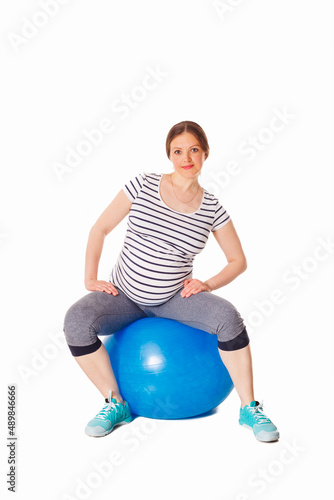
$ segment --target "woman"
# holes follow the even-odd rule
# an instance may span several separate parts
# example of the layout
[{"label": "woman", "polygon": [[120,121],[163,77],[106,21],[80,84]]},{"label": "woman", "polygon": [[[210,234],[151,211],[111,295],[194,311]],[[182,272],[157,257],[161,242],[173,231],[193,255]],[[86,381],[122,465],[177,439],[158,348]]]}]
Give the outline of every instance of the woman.
[{"label": "woman", "polygon": [[[109,434],[116,425],[127,423],[132,420],[128,403],[122,399],[107,352],[97,335],[102,331],[112,334],[134,321],[150,315],[172,319],[217,335],[219,354],[230,375],[241,401],[239,423],[253,430],[255,437],[262,442],[277,441],[279,436],[276,426],[263,414],[261,404],[254,399],[251,352],[246,328],[239,313],[231,303],[212,292],[228,284],[247,268],[246,259],[232,220],[217,198],[201,187],[198,180],[203,164],[210,152],[206,135],[199,125],[191,121],[183,121],[173,126],[167,135],[166,152],[173,165],[173,172],[169,174],[143,173],[126,183],[96,222],[90,232],[86,251],[85,286],[91,292],[79,300],[67,311],[64,323],[64,333],[71,352],[81,368],[105,398],[103,409],[86,426],[85,433],[95,437]],[[225,255],[228,263],[219,273],[203,282],[192,277],[193,259],[204,247],[211,231]],[[109,282],[98,280],[98,267],[105,237],[128,215],[128,226],[122,249],[110,275]]]}]

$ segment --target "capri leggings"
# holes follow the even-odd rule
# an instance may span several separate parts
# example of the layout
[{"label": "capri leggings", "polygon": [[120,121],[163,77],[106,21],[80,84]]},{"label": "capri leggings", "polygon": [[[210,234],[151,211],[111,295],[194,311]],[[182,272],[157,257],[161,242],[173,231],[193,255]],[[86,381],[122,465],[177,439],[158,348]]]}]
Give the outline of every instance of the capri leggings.
[{"label": "capri leggings", "polygon": [[109,335],[115,333],[126,326],[135,321],[147,317],[158,317],[172,319],[217,336],[218,347],[222,350],[231,351],[240,349],[248,345],[249,339],[244,322],[236,308],[228,301],[210,292],[200,292],[189,297],[184,297],[178,292],[171,298],[162,304],[153,306],[140,305],[128,298],[125,293],[116,286],[119,295],[115,296],[106,292],[94,291],[89,293],[81,298],[70,307],[65,316],[63,329],[67,343],[72,354],[76,357],[94,352],[101,346],[101,341],[97,336]]}]

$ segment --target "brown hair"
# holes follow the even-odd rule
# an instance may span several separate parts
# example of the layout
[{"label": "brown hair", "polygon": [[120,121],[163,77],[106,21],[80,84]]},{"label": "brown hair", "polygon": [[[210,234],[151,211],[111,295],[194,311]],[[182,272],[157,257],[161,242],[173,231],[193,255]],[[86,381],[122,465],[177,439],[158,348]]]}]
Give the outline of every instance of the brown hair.
[{"label": "brown hair", "polygon": [[170,159],[170,145],[172,140],[177,136],[183,133],[187,132],[192,134],[196,137],[200,144],[205,154],[205,160],[209,154],[209,146],[208,142],[207,137],[203,129],[196,123],[192,121],[183,121],[176,124],[172,127],[168,133],[166,141],[166,152],[169,159]]}]

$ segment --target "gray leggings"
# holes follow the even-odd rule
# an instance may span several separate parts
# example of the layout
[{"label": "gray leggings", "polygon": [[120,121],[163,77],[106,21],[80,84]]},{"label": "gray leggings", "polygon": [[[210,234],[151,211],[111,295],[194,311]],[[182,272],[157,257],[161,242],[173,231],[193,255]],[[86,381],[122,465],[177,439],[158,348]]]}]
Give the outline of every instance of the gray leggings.
[{"label": "gray leggings", "polygon": [[218,348],[228,351],[238,350],[248,345],[249,341],[244,322],[239,313],[230,302],[210,292],[203,292],[183,298],[178,291],[171,299],[162,304],[153,306],[143,306],[132,301],[117,286],[118,295],[115,296],[106,292],[93,291],[81,298],[70,307],[65,316],[63,330],[70,350],[73,356],[79,356],[91,353],[97,350],[102,345],[98,335],[109,335],[115,333],[124,327],[135,321],[149,316],[173,319],[192,327],[218,335]]}]

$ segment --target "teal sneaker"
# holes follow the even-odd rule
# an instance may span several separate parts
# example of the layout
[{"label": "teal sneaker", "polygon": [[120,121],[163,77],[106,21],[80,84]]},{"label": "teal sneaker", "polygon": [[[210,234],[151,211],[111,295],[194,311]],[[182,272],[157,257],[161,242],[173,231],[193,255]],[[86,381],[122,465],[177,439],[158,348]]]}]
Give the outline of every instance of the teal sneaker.
[{"label": "teal sneaker", "polygon": [[239,424],[243,426],[252,430],[256,438],[260,441],[264,442],[268,442],[277,441],[279,438],[279,433],[276,427],[268,417],[262,413],[263,407],[263,401],[261,404],[257,401],[251,401],[250,405],[246,405],[244,408],[240,407],[240,413]]},{"label": "teal sneaker", "polygon": [[85,429],[85,433],[89,436],[94,437],[101,437],[110,433],[113,429],[115,427],[119,425],[123,425],[132,421],[132,417],[130,411],[128,403],[122,404],[117,402],[115,398],[112,398],[112,391],[109,391],[108,403],[105,404],[100,412],[93,419],[89,421]]}]

